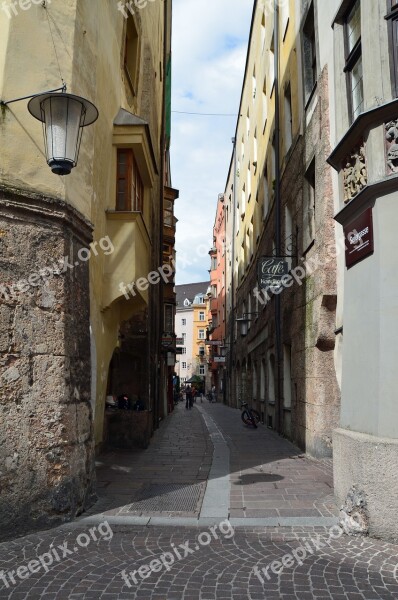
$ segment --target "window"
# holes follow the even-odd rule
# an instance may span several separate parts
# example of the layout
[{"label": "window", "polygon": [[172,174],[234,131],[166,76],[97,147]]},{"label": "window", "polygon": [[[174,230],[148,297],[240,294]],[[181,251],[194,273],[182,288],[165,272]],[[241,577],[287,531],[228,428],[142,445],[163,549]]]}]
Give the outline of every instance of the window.
[{"label": "window", "polygon": [[188,335],[184,332],[183,334],[182,332],[182,337],[185,342],[186,339],[186,335]]},{"label": "window", "polygon": [[127,23],[124,60],[124,68],[128,83],[134,95],[136,95],[138,86],[139,46],[139,37],[133,14],[128,17]]},{"label": "window", "polygon": [[281,27],[282,39],[284,42],[286,35],[289,22],[289,4],[290,0],[283,0],[281,1],[280,2],[280,7]]},{"label": "window", "polygon": [[167,332],[173,332],[174,330],[174,306],[171,304],[165,304],[164,309],[164,330]]},{"label": "window", "polygon": [[256,71],[255,67],[254,67],[252,79],[252,91],[253,103],[255,99],[256,98],[257,88],[256,75]]},{"label": "window", "polygon": [[200,311],[199,314],[199,321],[205,321],[205,313],[204,311]]},{"label": "window", "polygon": [[203,340],[205,339],[205,330],[203,329],[199,329],[198,332],[198,339]]},{"label": "window", "polygon": [[276,396],[275,393],[275,355],[270,351],[267,353],[268,357],[268,399],[269,403],[275,403]]},{"label": "window", "polygon": [[187,364],[186,362],[182,362],[182,369],[185,370],[187,369]]},{"label": "window", "polygon": [[[284,233],[285,241],[285,249],[288,250],[286,254],[290,255],[294,254],[293,249],[295,245],[294,243],[293,228],[293,223],[292,212],[287,203],[285,206],[285,235]],[[284,259],[287,261],[289,270],[290,271],[292,267],[292,258],[293,257],[289,256]]]},{"label": "window", "polygon": [[217,258],[218,257],[215,256],[211,257],[211,270],[213,270],[213,271],[217,269]]},{"label": "window", "polygon": [[361,38],[361,7],[360,0],[356,0],[354,4],[347,14],[344,25],[345,31],[345,41],[346,63],[345,70],[347,77],[349,111],[352,122],[363,110],[364,105],[363,86],[363,74],[362,61]]},{"label": "window", "polygon": [[205,374],[205,365],[200,365],[199,368],[199,375],[204,376]]},{"label": "window", "polygon": [[274,189],[276,177],[276,138],[275,133],[272,140],[272,183]]},{"label": "window", "polygon": [[315,27],[314,6],[312,2],[303,29],[303,45],[304,67],[304,83],[305,103],[307,103],[312,93],[317,80],[317,61],[316,46]]},{"label": "window", "polygon": [[263,220],[267,217],[269,209],[269,188],[268,173],[268,169],[266,165],[264,172],[263,183],[263,191],[264,195],[263,204]]},{"label": "window", "polygon": [[258,150],[257,131],[257,127],[255,130],[253,142],[253,166],[255,170],[257,169],[258,157]]},{"label": "window", "polygon": [[142,212],[143,208],[144,188],[132,150],[130,149],[117,149],[117,184],[116,207],[116,211],[137,211]]},{"label": "window", "polygon": [[[245,213],[246,207],[246,184],[244,184],[242,189],[241,204],[241,213],[242,217]],[[239,226],[237,229],[239,230]]]},{"label": "window", "polygon": [[268,104],[267,91],[266,78],[265,76],[263,85],[262,102],[262,115],[263,133],[265,130],[267,120],[268,110]]},{"label": "window", "polygon": [[305,180],[303,202],[303,246],[305,252],[315,239],[315,224],[316,196],[315,157],[309,167],[305,175]]},{"label": "window", "polygon": [[182,326],[186,326],[186,320],[184,317],[182,320]]},{"label": "window", "polygon": [[283,379],[284,402],[284,408],[291,408],[292,404],[292,372],[291,345],[284,345],[283,352],[283,373],[284,381]]},{"label": "window", "polygon": [[293,129],[292,126],[292,108],[291,91],[290,82],[285,90],[284,99],[284,119],[285,141],[285,148],[286,154],[290,148],[292,144]]},{"label": "window", "polygon": [[164,225],[168,227],[173,227],[173,202],[169,200],[165,200],[164,203]]},{"label": "window", "polygon": [[187,351],[185,347],[182,347],[181,353],[184,355],[187,354]]},{"label": "window", "polygon": [[270,86],[271,84],[271,97],[272,95],[275,82],[275,60],[274,39],[274,34],[272,37],[270,49],[269,60]]},{"label": "window", "polygon": [[266,397],[266,369],[265,362],[264,358],[261,362],[260,377],[260,400],[264,402]]},{"label": "window", "polygon": [[247,112],[246,123],[246,133],[247,137],[249,137],[250,131],[250,113],[249,108]]},{"label": "window", "polygon": [[262,52],[264,50],[266,34],[266,33],[265,14],[262,15],[261,28],[261,48]]},{"label": "window", "polygon": [[199,356],[203,357],[204,355],[205,357],[205,347],[201,346],[200,348],[199,346]]},{"label": "window", "polygon": [[252,320],[254,317],[254,315],[252,313],[252,300],[250,292],[248,296],[248,300],[247,307],[248,305],[247,312],[249,320],[247,326],[248,330],[250,330],[252,322]]},{"label": "window", "polygon": [[389,38],[390,48],[391,66],[392,92],[393,97],[398,97],[398,4],[397,0],[388,0],[388,15],[387,15],[389,30]]},{"label": "window", "polygon": [[255,401],[257,398],[257,364],[255,363],[253,363],[253,367],[252,384],[252,396]]}]

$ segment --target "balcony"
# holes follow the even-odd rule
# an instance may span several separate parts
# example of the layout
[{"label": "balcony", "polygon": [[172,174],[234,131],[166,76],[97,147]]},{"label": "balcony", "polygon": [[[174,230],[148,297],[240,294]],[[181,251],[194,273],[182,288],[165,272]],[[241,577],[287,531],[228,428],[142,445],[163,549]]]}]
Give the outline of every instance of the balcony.
[{"label": "balcony", "polygon": [[[119,284],[130,284],[142,277],[146,277],[150,270],[150,255],[151,247],[149,235],[140,212],[106,211],[106,232],[112,241],[115,249],[113,253],[106,256],[103,281],[103,296],[102,305],[104,309],[110,306],[114,301],[124,296]],[[133,293],[141,297],[147,304],[148,300],[148,290],[139,290],[135,289]]]},{"label": "balcony", "polygon": [[218,312],[219,304],[218,298],[212,298],[210,302],[210,312],[212,313],[216,313]]}]

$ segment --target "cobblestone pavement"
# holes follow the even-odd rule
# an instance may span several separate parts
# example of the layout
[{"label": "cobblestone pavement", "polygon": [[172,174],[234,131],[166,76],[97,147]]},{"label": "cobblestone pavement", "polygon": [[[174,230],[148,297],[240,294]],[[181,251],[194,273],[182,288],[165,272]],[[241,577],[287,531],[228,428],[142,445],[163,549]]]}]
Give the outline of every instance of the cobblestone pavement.
[{"label": "cobblestone pavement", "polygon": [[[0,600],[95,600],[132,600],[139,599],[162,600],[261,600],[265,599],[300,600],[314,599],[323,600],[389,600],[398,598],[397,563],[397,548],[388,544],[366,539],[350,539],[345,537],[331,542],[329,546],[315,550],[327,538],[316,539],[316,531],[278,530],[240,529],[231,537],[232,530],[223,528],[216,540],[208,528],[194,529],[113,526],[113,538],[90,543],[86,548],[78,548],[77,541],[85,543],[88,529],[65,526],[55,531],[32,535],[26,538],[0,545],[0,561],[4,579],[0,579]],[[23,581],[15,574],[16,569],[27,565],[30,561],[60,547],[66,548],[72,553],[63,559],[43,568]],[[305,558],[299,547],[305,539],[314,553]],[[280,573],[281,559],[288,554],[291,562]],[[275,560],[280,560],[276,574],[267,566]],[[300,560],[292,558],[295,550]],[[12,585],[12,576],[18,583]],[[185,557],[188,542],[189,554]],[[57,552],[62,557],[61,548]]]},{"label": "cobblestone pavement", "polygon": [[[348,538],[336,527],[325,526],[328,519],[334,524],[336,509],[332,497],[331,461],[312,461],[301,455],[299,450],[264,427],[254,430],[243,427],[238,411],[223,406],[203,404],[188,412],[181,405],[155,434],[149,449],[135,452],[109,452],[98,460],[99,501],[89,517],[51,531],[42,532],[0,544],[0,600],[137,600],[257,600],[281,598],[285,600],[398,600],[398,547],[368,538]],[[212,507],[219,479],[225,481],[220,491],[227,499],[227,519],[212,520],[212,525],[201,517],[202,504]],[[160,526],[150,515],[167,516],[168,526]],[[185,515],[191,526],[182,527],[180,521]],[[259,526],[261,521],[274,521],[273,526]],[[167,505],[169,495],[179,506]],[[317,519],[326,522],[322,527],[313,525]],[[196,499],[189,495],[193,489],[199,489]],[[294,526],[278,526],[290,520],[294,521]],[[134,523],[134,518],[144,519],[145,525]],[[257,527],[250,526],[254,517]],[[212,494],[207,493],[213,481]]]}]

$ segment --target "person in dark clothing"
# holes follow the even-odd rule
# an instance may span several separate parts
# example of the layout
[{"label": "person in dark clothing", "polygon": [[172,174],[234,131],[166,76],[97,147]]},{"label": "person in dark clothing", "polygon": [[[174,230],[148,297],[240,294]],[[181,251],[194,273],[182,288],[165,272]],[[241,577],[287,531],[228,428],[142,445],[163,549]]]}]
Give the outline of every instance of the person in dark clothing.
[{"label": "person in dark clothing", "polygon": [[190,386],[188,386],[186,390],[186,409],[191,409],[193,404],[193,399],[192,390]]}]

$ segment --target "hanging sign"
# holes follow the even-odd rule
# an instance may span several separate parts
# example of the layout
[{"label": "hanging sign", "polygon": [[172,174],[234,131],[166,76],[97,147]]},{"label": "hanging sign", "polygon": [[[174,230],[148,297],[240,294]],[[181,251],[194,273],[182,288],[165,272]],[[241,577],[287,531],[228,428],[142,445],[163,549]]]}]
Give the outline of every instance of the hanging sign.
[{"label": "hanging sign", "polygon": [[356,218],[344,227],[344,232],[346,247],[346,266],[349,268],[358,262],[374,253],[373,223],[372,212],[372,208],[369,208]]},{"label": "hanging sign", "polygon": [[259,285],[260,289],[268,288],[276,288],[280,286],[283,277],[288,274],[289,270],[288,262],[284,258],[278,257],[264,257],[259,260],[258,271]]}]

